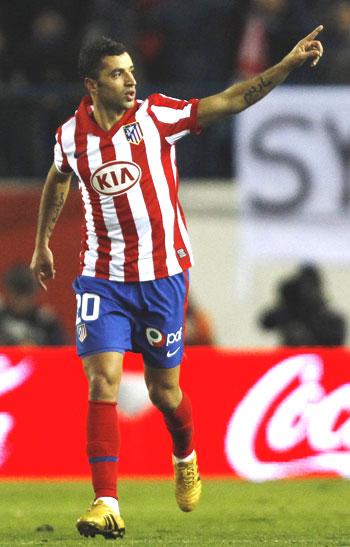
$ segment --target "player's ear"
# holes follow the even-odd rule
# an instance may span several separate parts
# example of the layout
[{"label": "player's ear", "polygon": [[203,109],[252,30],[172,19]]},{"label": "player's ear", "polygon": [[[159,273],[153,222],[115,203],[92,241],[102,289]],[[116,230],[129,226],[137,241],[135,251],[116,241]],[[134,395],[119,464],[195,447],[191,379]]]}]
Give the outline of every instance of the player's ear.
[{"label": "player's ear", "polygon": [[96,80],[92,78],[86,77],[84,80],[84,85],[87,90],[89,93],[90,94],[94,92],[96,92],[97,86],[97,82]]}]

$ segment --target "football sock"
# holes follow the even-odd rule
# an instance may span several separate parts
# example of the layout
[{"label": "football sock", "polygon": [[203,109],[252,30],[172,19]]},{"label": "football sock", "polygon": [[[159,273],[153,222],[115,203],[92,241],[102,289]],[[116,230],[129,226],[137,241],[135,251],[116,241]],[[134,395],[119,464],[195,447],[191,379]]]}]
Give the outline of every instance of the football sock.
[{"label": "football sock", "polygon": [[117,467],[119,443],[119,432],[117,411],[115,403],[96,401],[89,401],[88,406],[87,429],[87,454],[91,468],[92,482],[95,494],[95,499],[103,497],[108,497],[117,498]]},{"label": "football sock", "polygon": [[190,455],[193,451],[193,428],[192,409],[191,402],[188,396],[183,391],[181,402],[175,410],[167,411],[163,412],[163,414],[166,426],[173,440],[173,454],[178,458],[183,459]]},{"label": "football sock", "polygon": [[118,500],[113,497],[103,496],[96,499],[99,500],[103,501],[104,503],[116,513],[120,516],[120,513]]},{"label": "football sock", "polygon": [[175,463],[186,462],[186,463],[192,461],[194,457],[194,451],[192,451],[187,457],[183,458],[179,458],[175,456],[174,455],[174,459]]}]

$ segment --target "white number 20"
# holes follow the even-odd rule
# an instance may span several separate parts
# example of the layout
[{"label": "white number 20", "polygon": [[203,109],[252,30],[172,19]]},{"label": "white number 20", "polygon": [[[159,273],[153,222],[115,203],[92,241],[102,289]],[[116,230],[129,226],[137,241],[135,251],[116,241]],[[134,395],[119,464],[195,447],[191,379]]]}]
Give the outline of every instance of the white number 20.
[{"label": "white number 20", "polygon": [[77,303],[77,311],[76,324],[78,324],[82,321],[92,321],[97,319],[99,315],[100,307],[100,296],[95,294],[89,293],[85,293],[82,295],[78,294],[76,295]]}]

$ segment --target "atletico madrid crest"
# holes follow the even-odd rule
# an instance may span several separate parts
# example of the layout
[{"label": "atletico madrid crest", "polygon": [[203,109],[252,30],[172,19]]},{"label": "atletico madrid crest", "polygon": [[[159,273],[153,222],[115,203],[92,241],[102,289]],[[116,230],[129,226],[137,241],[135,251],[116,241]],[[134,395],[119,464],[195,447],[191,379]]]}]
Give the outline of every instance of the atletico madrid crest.
[{"label": "atletico madrid crest", "polygon": [[83,323],[81,323],[77,325],[77,334],[78,340],[82,343],[83,343],[87,336],[87,332],[86,325]]},{"label": "atletico madrid crest", "polygon": [[137,145],[143,140],[143,136],[141,128],[139,122],[135,122],[130,124],[123,126],[124,131],[127,141],[133,144]]}]

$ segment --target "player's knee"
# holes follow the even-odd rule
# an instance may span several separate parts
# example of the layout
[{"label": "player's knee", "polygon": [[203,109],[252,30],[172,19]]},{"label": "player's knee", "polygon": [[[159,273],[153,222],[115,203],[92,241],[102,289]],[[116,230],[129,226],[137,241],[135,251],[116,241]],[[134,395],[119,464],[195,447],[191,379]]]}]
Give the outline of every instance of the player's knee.
[{"label": "player's knee", "polygon": [[104,400],[116,400],[117,398],[119,387],[119,382],[116,377],[104,374],[95,373],[88,376],[89,386],[89,393],[90,399],[95,400],[103,399]]},{"label": "player's knee", "polygon": [[162,411],[171,410],[175,409],[179,404],[181,400],[181,392],[178,386],[169,385],[165,384],[157,385],[159,384],[149,384],[148,387],[149,395],[152,402],[158,409]]}]

